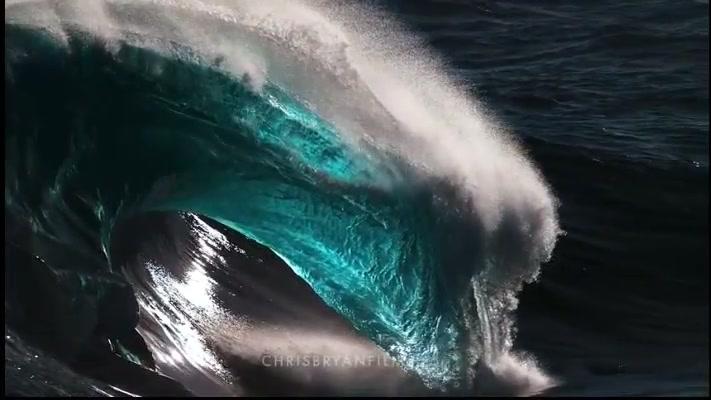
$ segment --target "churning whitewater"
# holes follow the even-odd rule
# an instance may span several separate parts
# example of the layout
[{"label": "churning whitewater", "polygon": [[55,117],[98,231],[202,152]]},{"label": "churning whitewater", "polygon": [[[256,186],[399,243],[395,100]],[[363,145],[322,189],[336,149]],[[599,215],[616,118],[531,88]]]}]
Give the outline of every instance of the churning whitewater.
[{"label": "churning whitewater", "polygon": [[[6,1],[6,98],[9,108],[6,144],[6,207],[26,219],[38,239],[78,249],[120,274],[111,254],[112,232],[116,222],[151,211],[182,211],[204,215],[272,249],[332,308],[407,370],[416,373],[431,389],[476,387],[477,375],[483,369],[531,394],[554,385],[531,357],[512,353],[515,329],[513,315],[521,286],[536,279],[541,263],[549,259],[559,233],[556,201],[540,174],[500,124],[448,74],[447,66],[383,11],[345,4],[299,1],[114,0],[98,1]],[[225,334],[223,317],[219,332],[209,337],[212,345],[228,352],[240,338]],[[196,345],[196,351],[220,380],[226,374],[207,346]],[[156,278],[154,292],[173,297],[168,283]],[[157,318],[166,326],[199,322]],[[159,340],[150,338],[151,351],[160,352]]]}]

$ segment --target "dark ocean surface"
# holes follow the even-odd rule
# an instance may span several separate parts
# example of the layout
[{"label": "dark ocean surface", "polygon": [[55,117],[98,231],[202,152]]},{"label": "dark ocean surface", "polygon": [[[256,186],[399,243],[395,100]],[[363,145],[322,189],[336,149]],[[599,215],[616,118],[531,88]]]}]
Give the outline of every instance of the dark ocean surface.
[{"label": "dark ocean surface", "polygon": [[567,234],[559,240],[551,263],[544,265],[540,281],[525,288],[519,299],[517,345],[536,354],[550,372],[562,377],[569,384],[554,393],[594,395],[634,395],[708,394],[709,261],[708,228],[709,74],[708,3],[700,1],[594,1],[564,2],[413,1],[393,4],[394,10],[446,57],[463,81],[522,138],[561,201],[560,222]]}]

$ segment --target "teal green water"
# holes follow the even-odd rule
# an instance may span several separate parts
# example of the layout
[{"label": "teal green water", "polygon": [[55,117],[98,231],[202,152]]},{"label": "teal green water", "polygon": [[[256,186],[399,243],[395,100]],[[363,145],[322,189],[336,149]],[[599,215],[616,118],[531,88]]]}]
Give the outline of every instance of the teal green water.
[{"label": "teal green water", "polygon": [[265,244],[281,255],[327,304],[349,320],[357,329],[432,384],[456,384],[466,377],[468,334],[462,313],[472,306],[462,300],[480,255],[472,245],[479,229],[461,218],[455,202],[440,203],[443,194],[456,198],[456,193],[444,183],[407,184],[405,167],[347,146],[336,130],[278,87],[267,83],[258,95],[244,83],[207,66],[185,62],[126,45],[111,55],[100,44],[76,34],[67,49],[38,33],[6,26],[7,67],[6,114],[6,206],[31,220],[38,236],[47,236],[97,259],[110,260],[110,232],[117,219],[150,210],[179,210],[204,214]]}]

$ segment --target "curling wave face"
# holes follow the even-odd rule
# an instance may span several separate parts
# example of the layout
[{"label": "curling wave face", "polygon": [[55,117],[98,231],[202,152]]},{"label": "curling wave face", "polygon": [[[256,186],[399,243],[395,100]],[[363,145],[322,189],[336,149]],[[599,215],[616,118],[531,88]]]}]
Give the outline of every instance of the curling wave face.
[{"label": "curling wave face", "polygon": [[553,384],[529,361],[511,353],[516,295],[523,283],[536,279],[540,264],[549,258],[559,233],[555,200],[539,174],[508,135],[483,112],[481,105],[454,86],[436,59],[380,12],[335,4],[242,1],[91,1],[6,1],[6,209],[32,224],[34,233],[110,263],[111,230],[118,220],[152,210],[178,210],[203,214],[271,248],[334,309],[409,370],[416,372],[431,387],[471,387],[476,363],[486,365],[493,373],[535,382],[532,392]]}]

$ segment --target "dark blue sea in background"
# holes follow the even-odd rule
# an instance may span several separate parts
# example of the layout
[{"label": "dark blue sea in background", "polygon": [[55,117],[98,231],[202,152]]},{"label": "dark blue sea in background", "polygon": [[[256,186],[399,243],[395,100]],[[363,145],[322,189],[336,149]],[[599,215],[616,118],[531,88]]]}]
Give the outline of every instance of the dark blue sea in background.
[{"label": "dark blue sea in background", "polygon": [[544,267],[539,283],[526,287],[520,296],[518,345],[536,354],[550,371],[564,377],[570,386],[559,393],[594,395],[632,395],[708,394],[709,260],[708,233],[709,68],[708,3],[699,1],[654,1],[506,2],[466,1],[416,2],[397,3],[397,12],[451,60],[460,77],[525,140],[528,149],[561,200],[560,221],[567,234],[559,240],[552,261]]},{"label": "dark blue sea in background", "polygon": [[[428,138],[365,140],[360,153],[340,131],[392,127],[389,102],[376,119],[360,118],[375,103],[360,82],[382,82],[348,71],[329,81],[334,65],[289,57],[262,80],[248,68],[241,80],[222,72],[252,55],[223,56],[234,36],[202,55],[198,43],[214,43],[213,30],[186,8],[166,18],[180,34],[165,40],[149,29],[152,11],[161,16],[161,1],[141,9],[141,1],[113,2],[89,20],[50,1],[6,1],[5,138],[5,393],[17,395],[123,395],[400,394],[625,396],[709,395],[709,10],[707,1],[523,1],[411,0],[362,2],[386,13],[419,41],[408,61],[423,47],[441,59],[444,72],[514,139],[548,185],[527,174],[529,164],[496,163],[487,180],[469,172],[482,163],[463,163],[462,176],[426,149],[451,140],[444,133]],[[328,354],[349,351],[393,357],[402,369],[276,371],[257,367],[254,354],[287,349]],[[260,29],[274,34],[265,43],[296,43],[260,55],[270,60],[320,39],[326,55],[331,38],[283,34],[294,27],[272,30],[267,18],[243,38]],[[507,157],[510,148],[498,142],[470,141],[444,148],[455,159],[471,145],[472,157]],[[498,181],[503,188],[496,207],[462,189],[471,175],[477,189]],[[116,39],[101,28],[106,14],[131,33]],[[501,209],[502,217],[492,230],[484,213]],[[438,127],[459,121],[454,109]],[[510,369],[500,365],[515,354]],[[342,84],[349,92],[329,91]],[[63,35],[52,30],[57,19]]]}]

